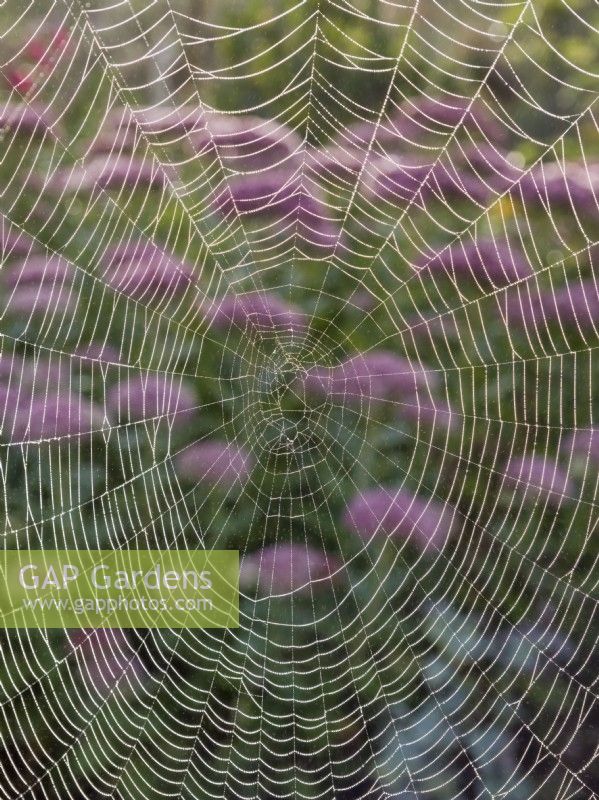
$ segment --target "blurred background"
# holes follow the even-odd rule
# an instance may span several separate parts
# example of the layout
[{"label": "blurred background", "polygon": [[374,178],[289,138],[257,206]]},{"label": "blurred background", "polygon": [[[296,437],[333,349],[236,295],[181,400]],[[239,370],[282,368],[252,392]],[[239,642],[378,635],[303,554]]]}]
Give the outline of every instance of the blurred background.
[{"label": "blurred background", "polygon": [[84,2],[8,2],[0,7],[3,40],[1,69],[0,472],[4,549],[220,548],[240,550],[241,623],[235,630],[1,630],[0,796],[8,798],[254,798],[583,800],[597,794],[596,554],[598,473],[599,163],[597,119],[599,11],[591,0],[502,3],[393,3],[379,0]]}]

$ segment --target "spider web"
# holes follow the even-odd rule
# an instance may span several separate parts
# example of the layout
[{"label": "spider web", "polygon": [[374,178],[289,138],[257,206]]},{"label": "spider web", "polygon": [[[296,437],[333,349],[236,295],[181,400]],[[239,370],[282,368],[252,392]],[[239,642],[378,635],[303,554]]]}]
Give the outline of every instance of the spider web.
[{"label": "spider web", "polygon": [[241,554],[240,628],[227,630],[5,630],[1,632],[2,796],[8,798],[494,798],[596,798],[596,547],[599,434],[596,428],[598,206],[596,8],[591,2],[453,3],[332,2],[265,3],[9,2],[3,5],[2,182],[1,472],[5,549],[232,548]]}]

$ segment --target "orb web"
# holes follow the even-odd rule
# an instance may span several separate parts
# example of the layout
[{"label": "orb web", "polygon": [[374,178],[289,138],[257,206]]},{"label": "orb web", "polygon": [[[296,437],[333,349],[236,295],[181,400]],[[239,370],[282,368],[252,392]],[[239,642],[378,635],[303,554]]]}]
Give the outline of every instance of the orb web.
[{"label": "orb web", "polygon": [[295,3],[85,2],[8,2],[0,8],[4,47],[2,60],[0,458],[5,549],[234,549],[240,552],[240,627],[227,630],[164,629],[2,630],[0,795],[7,798],[454,798],[596,798],[596,583],[597,474],[598,200],[596,10],[591,2],[456,3],[307,0]]}]

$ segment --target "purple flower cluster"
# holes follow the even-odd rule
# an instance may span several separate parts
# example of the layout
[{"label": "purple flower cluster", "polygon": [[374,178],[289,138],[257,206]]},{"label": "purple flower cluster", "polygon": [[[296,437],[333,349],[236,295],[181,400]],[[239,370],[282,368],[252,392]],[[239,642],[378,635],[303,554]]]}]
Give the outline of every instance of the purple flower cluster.
[{"label": "purple flower cluster", "polygon": [[370,160],[364,187],[365,195],[372,201],[385,200],[401,205],[413,201],[420,205],[426,200],[436,199],[447,203],[464,200],[483,205],[489,201],[491,191],[488,185],[476,175],[470,174],[453,162],[426,162],[402,155],[400,159],[387,157]]},{"label": "purple flower cluster", "polygon": [[125,155],[114,156],[109,154],[95,156],[82,166],[62,168],[56,171],[45,186],[48,191],[56,193],[84,191],[89,193],[96,188],[107,190],[115,190],[144,188],[157,189],[163,188],[167,182],[163,169],[151,160]]},{"label": "purple flower cluster", "polygon": [[182,137],[186,138],[195,131],[200,131],[205,123],[203,112],[199,106],[172,107],[164,105],[150,108],[131,109],[124,107],[115,107],[105,118],[101,129],[91,144],[90,151],[94,156],[105,154],[111,157],[133,152],[139,143],[149,136],[152,137],[161,136],[172,141]]},{"label": "purple flower cluster", "polygon": [[341,145],[330,145],[325,147],[308,151],[306,155],[306,163],[315,174],[322,178],[334,177],[348,179],[358,174],[363,165],[364,155],[353,149],[347,149]]},{"label": "purple flower cluster", "polygon": [[578,213],[596,215],[599,209],[598,201],[599,181],[599,164],[593,163],[586,167],[578,163],[567,162],[563,164],[553,163],[541,163],[526,173],[512,190],[512,196],[516,199],[520,199],[528,206],[536,203],[547,209],[549,213],[560,207],[568,211],[574,210]]},{"label": "purple flower cluster", "polygon": [[12,388],[20,387],[21,391],[30,390],[35,394],[55,393],[64,388],[68,388],[71,381],[71,371],[69,362],[48,358],[25,359],[15,354],[11,355],[3,354],[0,358],[0,381],[10,383]]},{"label": "purple flower cluster", "polygon": [[[90,146],[89,150],[90,154],[94,157],[101,155],[124,155],[122,154],[133,152],[141,139],[141,132],[135,129],[134,125],[122,127],[114,127],[111,123],[107,129],[101,130],[94,139]],[[111,120],[115,119],[111,116]]]},{"label": "purple flower cluster", "polygon": [[132,422],[166,418],[169,424],[178,428],[187,424],[194,418],[198,405],[195,392],[181,380],[176,378],[165,378],[155,375],[133,375],[124,379],[109,389],[106,395],[106,406],[111,418],[119,423],[126,419]]},{"label": "purple flower cluster", "polygon": [[558,505],[575,495],[575,488],[568,473],[560,467],[554,460],[541,456],[529,455],[511,457],[503,467],[504,485],[510,489],[514,489],[528,500],[533,501],[539,498],[553,504]]},{"label": "purple flower cluster", "polygon": [[317,367],[309,370],[304,380],[306,391],[313,394],[328,396],[338,396],[338,402],[343,401],[353,404],[390,400],[401,401],[418,397],[418,392],[433,389],[438,385],[438,376],[433,372],[429,372],[405,358],[388,351],[372,351],[367,353],[358,353],[337,366],[332,368]]},{"label": "purple flower cluster", "polygon": [[351,124],[347,128],[337,135],[334,146],[347,151],[358,159],[362,153],[361,163],[364,159],[364,155],[369,149],[376,154],[382,150],[386,152],[402,151],[405,147],[408,130],[408,126],[404,125],[398,117],[382,119],[378,124],[368,120],[361,120]]},{"label": "purple flower cluster", "polygon": [[171,141],[181,138],[195,155],[216,155],[227,169],[236,172],[247,170],[252,171],[279,166],[282,162],[291,161],[301,151],[302,140],[296,132],[281,122],[252,115],[225,114],[204,110],[198,106],[189,105],[177,108],[165,106],[135,110],[134,115],[122,108],[115,109],[106,120],[103,131],[93,144],[94,152],[116,152],[133,149],[140,135],[163,136]]},{"label": "purple flower cluster", "polygon": [[250,453],[243,448],[238,447],[219,441],[207,441],[193,444],[178,455],[175,460],[175,466],[180,476],[188,481],[204,483],[226,489],[230,488],[246,480],[250,474],[253,464],[253,459]]},{"label": "purple flower cluster", "polygon": [[[351,181],[363,169],[363,196],[373,204],[383,200],[400,206],[410,202],[421,208],[426,201],[438,200],[450,207],[457,201],[466,201],[481,206],[488,204],[495,195],[509,189],[522,175],[522,171],[513,161],[510,154],[496,146],[504,137],[504,130],[482,102],[448,95],[442,95],[435,98],[423,97],[407,99],[393,114],[376,123],[369,121],[357,122],[339,135],[333,144],[307,154],[307,162],[316,176],[329,181]],[[426,160],[412,155],[413,145],[425,139],[435,151],[435,137],[447,138],[447,134],[460,122],[468,131],[467,145],[456,139],[449,144],[445,140],[443,156]],[[478,141],[482,136],[493,141],[493,145]]]},{"label": "purple flower cluster", "polygon": [[297,133],[283,123],[250,115],[239,116],[205,111],[198,107],[186,106],[181,108],[160,107],[138,110],[132,115],[122,109],[116,109],[105,122],[104,131],[96,141],[93,150],[110,156],[94,159],[86,167],[59,175],[57,188],[76,189],[98,183],[106,188],[116,188],[123,183],[127,185],[142,184],[151,185],[160,180],[146,164],[122,155],[125,151],[134,149],[140,130],[147,134],[169,137],[171,141],[179,139],[197,155],[218,157],[219,162],[233,175],[216,189],[212,198],[212,206],[222,214],[238,213],[244,216],[267,216],[296,226],[302,242],[321,251],[335,246],[339,235],[339,225],[327,209],[324,194],[318,185],[301,180],[300,176],[303,157],[302,140]]},{"label": "purple flower cluster", "polygon": [[421,204],[424,185],[432,165],[411,156],[400,156],[401,160],[387,157],[372,159],[365,174],[364,187],[365,196],[373,202],[380,200],[388,200],[400,204],[410,202],[414,197],[419,204]]},{"label": "purple flower cluster", "polygon": [[27,256],[35,247],[35,243],[34,239],[9,221],[4,215],[0,215],[0,243],[2,258],[3,261],[12,258],[21,258]]},{"label": "purple flower cluster", "polygon": [[481,134],[493,142],[505,140],[506,130],[492,113],[487,105],[479,100],[473,102],[472,99],[444,93],[435,97],[424,95],[404,101],[399,111],[399,125],[410,129],[417,137],[431,132],[449,134],[459,125],[466,127],[477,137]]},{"label": "purple flower cluster", "polygon": [[431,274],[444,273],[452,279],[470,278],[497,286],[503,286],[532,275],[533,271],[528,259],[522,252],[505,241],[499,242],[490,238],[453,245],[444,249],[432,258],[424,258],[416,264],[416,268],[430,270]]},{"label": "purple flower cluster", "polygon": [[42,136],[52,128],[56,128],[57,122],[48,109],[35,103],[29,103],[17,104],[8,102],[0,105],[0,128],[20,134]]},{"label": "purple flower cluster", "polygon": [[599,428],[593,427],[579,429],[574,431],[565,438],[562,443],[563,452],[572,454],[584,460],[588,459],[593,464],[599,466]]},{"label": "purple flower cluster", "polygon": [[35,360],[25,360],[18,356],[3,355],[0,361],[0,419],[3,437],[13,442],[25,442],[85,435],[102,428],[104,415],[101,408],[82,395],[76,393],[71,385],[70,367],[55,361],[45,359]]},{"label": "purple flower cluster", "polygon": [[17,57],[9,60],[9,65],[5,65],[1,75],[10,86],[18,91],[23,96],[33,93],[41,77],[53,71],[57,61],[68,46],[70,35],[68,28],[64,27],[55,28],[44,25],[44,33],[40,36],[34,35],[19,52]]},{"label": "purple flower cluster", "polygon": [[106,132],[121,131],[134,131],[139,130],[145,135],[163,135],[171,138],[180,137],[201,129],[205,123],[205,115],[200,105],[176,106],[162,105],[150,107],[131,109],[124,107],[117,107],[112,110],[105,121],[104,128]]},{"label": "purple flower cluster", "polygon": [[277,215],[281,217],[294,212],[301,208],[312,211],[315,207],[315,202],[302,188],[301,178],[283,168],[270,170],[253,175],[239,175],[232,178],[220,187],[214,201],[216,208],[223,213],[237,212],[242,215],[253,214]]},{"label": "purple flower cluster", "polygon": [[309,394],[331,399],[335,402],[359,407],[364,404],[390,402],[398,418],[439,430],[449,430],[456,427],[458,418],[445,402],[434,400],[431,393],[440,386],[437,374],[389,351],[372,351],[367,353],[358,353],[335,367],[331,368],[316,367],[308,370],[303,380],[303,388]]},{"label": "purple flower cluster", "polygon": [[470,176],[474,176],[480,180],[484,181],[486,185],[497,193],[502,193],[508,190],[520,179],[523,174],[522,168],[513,161],[518,158],[518,154],[513,155],[492,145],[477,143],[466,147],[459,147],[458,151],[453,158],[459,166],[461,171]]},{"label": "purple flower cluster", "polygon": [[77,300],[77,293],[72,289],[73,272],[68,262],[60,256],[50,256],[38,254],[33,254],[24,260],[12,264],[2,273],[1,280],[5,292],[7,309],[11,314],[25,316],[46,314],[50,316],[55,314],[71,312],[75,307]]},{"label": "purple flower cluster", "polygon": [[105,254],[108,265],[103,277],[112,288],[139,301],[146,302],[151,299],[170,298],[185,291],[187,287],[194,284],[192,271],[188,265],[168,254],[149,240],[140,239],[129,243],[109,247]]},{"label": "purple flower cluster", "polygon": [[276,595],[299,591],[308,595],[326,586],[330,586],[335,574],[341,567],[341,561],[336,557],[316,548],[302,544],[283,543],[271,545],[244,557],[240,566],[240,585],[243,589],[248,590],[255,587],[260,595]]},{"label": "purple flower cluster", "polygon": [[43,284],[39,286],[25,285],[14,290],[8,301],[8,310],[12,315],[25,317],[31,315],[40,316],[46,314],[51,318],[56,313],[65,314],[73,311],[76,304],[76,298],[68,287],[60,287],[53,284]]},{"label": "purple flower cluster", "polygon": [[[476,143],[482,136],[499,143],[504,130],[483,102],[445,93],[435,97],[424,96],[405,100],[392,115],[377,123],[361,121],[339,135],[336,141],[320,149],[307,147],[293,129],[278,120],[216,112],[191,105],[179,107],[163,105],[133,111],[118,107],[106,118],[102,132],[91,148],[93,159],[82,167],[62,170],[50,181],[56,190],[89,190],[96,185],[111,188],[143,186],[162,187],[165,178],[150,162],[139,160],[131,155],[141,134],[161,137],[172,143],[179,141],[197,154],[218,160],[229,176],[213,190],[209,203],[220,213],[252,218],[265,217],[281,226],[268,233],[297,238],[297,246],[322,255],[330,253],[340,242],[341,226],[320,185],[311,178],[352,178],[364,167],[363,195],[372,202],[384,201],[421,204],[427,199],[436,199],[451,205],[458,199],[485,205],[493,193],[506,190],[522,174],[505,153],[493,145]],[[461,122],[469,134],[467,147],[455,142],[455,151],[436,161],[422,161],[406,155],[404,144],[445,135]]]},{"label": "purple flower cluster", "polygon": [[451,506],[415,495],[407,490],[381,487],[360,492],[349,502],[342,520],[345,527],[355,533],[367,542],[378,536],[397,537],[408,540],[424,550],[430,547],[441,549],[454,529],[455,510]]},{"label": "purple flower cluster", "polygon": [[294,162],[302,147],[302,140],[297,133],[283,123],[250,115],[241,116],[217,114],[209,114],[205,120],[205,128],[200,131],[195,131],[190,138],[195,152],[217,152],[223,165],[234,171],[263,169],[276,167],[285,162]]},{"label": "purple flower cluster", "polygon": [[301,334],[306,333],[309,323],[307,317],[301,310],[285,302],[274,293],[257,291],[238,295],[228,295],[223,298],[204,305],[202,309],[204,315],[214,330],[226,330],[233,326],[243,331],[249,327],[254,330],[263,331],[276,330],[282,332]]},{"label": "purple flower cluster", "polygon": [[254,174],[236,175],[220,185],[214,194],[213,205],[222,214],[236,213],[243,217],[268,217],[288,226],[293,226],[308,244],[317,248],[329,248],[335,245],[340,232],[339,224],[331,217],[324,194],[319,186],[302,177],[300,172],[283,167],[278,167]]},{"label": "purple flower cluster", "polygon": [[61,283],[72,280],[72,269],[68,262],[59,256],[36,254],[32,254],[24,260],[13,264],[2,272],[2,280],[5,287],[11,289],[24,285],[38,285],[42,283]]},{"label": "purple flower cluster", "polygon": [[461,418],[451,409],[449,405],[441,401],[435,401],[433,402],[428,399],[421,401],[417,397],[398,402],[397,416],[401,419],[407,419],[413,424],[419,424],[437,430],[456,430],[458,422]]},{"label": "purple flower cluster", "polygon": [[46,396],[31,396],[26,400],[16,397],[12,415],[12,425],[7,426],[11,441],[32,441],[83,435],[101,429],[103,421],[103,411],[84,396],[70,392]]},{"label": "purple flower cluster", "polygon": [[96,342],[92,342],[88,344],[79,346],[75,351],[74,355],[79,357],[84,362],[93,362],[95,361],[105,363],[119,363],[120,359],[120,354],[118,350],[110,345]]},{"label": "purple flower cluster", "polygon": [[353,124],[336,139],[340,146],[363,152],[370,148],[375,153],[381,151],[386,152],[403,151],[414,143],[430,137],[446,136],[461,124],[477,139],[482,135],[495,142],[505,139],[504,130],[492,114],[482,102],[473,102],[469,99],[453,95],[440,95],[436,97],[422,96],[405,100],[394,113],[381,120],[378,124],[371,121],[361,121]]},{"label": "purple flower cluster", "polygon": [[592,329],[599,322],[599,286],[592,280],[586,281],[572,281],[565,285],[554,290],[539,291],[526,285],[516,291],[507,292],[504,301],[500,301],[501,313],[505,315],[506,324],[510,327],[523,328],[543,328],[550,324],[559,323],[574,330]]}]

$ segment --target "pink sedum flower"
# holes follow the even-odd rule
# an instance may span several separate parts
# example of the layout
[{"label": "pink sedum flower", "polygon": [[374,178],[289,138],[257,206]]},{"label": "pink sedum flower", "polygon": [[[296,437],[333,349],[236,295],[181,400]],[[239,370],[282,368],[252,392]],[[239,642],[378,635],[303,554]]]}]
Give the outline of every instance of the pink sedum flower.
[{"label": "pink sedum flower", "polygon": [[437,430],[445,430],[443,431],[455,430],[458,426],[458,422],[462,418],[455,414],[452,410],[446,403],[440,402],[432,402],[428,396],[421,400],[417,397],[403,401],[398,401],[397,408],[397,414],[398,418],[407,420],[414,425],[420,425]]},{"label": "pink sedum flower", "polygon": [[27,68],[20,69],[14,68],[9,68],[5,70],[4,75],[6,81],[10,87],[17,90],[22,95],[26,95],[34,89],[35,85],[31,70],[27,71]]},{"label": "pink sedum flower", "polygon": [[337,144],[365,154],[369,150],[375,153],[381,152],[388,153],[404,151],[415,142],[420,142],[424,137],[449,136],[459,124],[466,128],[475,137],[482,135],[489,137],[493,141],[503,140],[505,132],[499,123],[482,102],[447,94],[443,94],[436,97],[418,96],[406,99],[394,113],[378,121],[362,120],[354,123],[336,138]]},{"label": "pink sedum flower", "polygon": [[52,114],[45,108],[35,103],[9,103],[0,104],[0,128],[7,128],[7,134],[14,132],[19,135],[41,136],[48,132],[51,128],[56,126],[56,121]]},{"label": "pink sedum flower", "polygon": [[287,168],[274,168],[257,173],[236,175],[221,183],[213,194],[212,205],[219,213],[227,215],[238,215],[252,219],[265,217],[282,224],[286,232],[289,227],[298,247],[305,246],[312,248],[322,255],[335,247],[341,235],[340,221],[332,214],[322,188],[297,171],[293,173]]},{"label": "pink sedum flower", "polygon": [[477,143],[468,146],[459,148],[460,158],[466,168],[493,177],[498,189],[502,181],[506,188],[517,181],[524,173],[518,162],[523,163],[523,159],[517,152],[509,153],[491,144]]},{"label": "pink sedum flower", "polygon": [[250,170],[258,170],[280,166],[284,162],[292,161],[301,151],[302,139],[295,131],[280,122],[251,115],[213,114],[206,115],[204,129],[193,133],[190,138],[194,151],[218,153],[219,158],[225,167],[235,171]]},{"label": "pink sedum flower", "polygon": [[362,171],[365,178],[371,172],[373,163],[382,163],[388,159],[410,160],[406,153],[410,145],[406,135],[410,133],[410,128],[396,117],[392,119],[385,118],[378,123],[367,120],[360,120],[351,124],[342,130],[328,146],[316,152],[312,160],[314,171],[321,177],[327,179],[337,179],[343,182],[351,182]]},{"label": "pink sedum flower", "polygon": [[343,525],[367,542],[376,537],[391,537],[409,540],[423,550],[430,548],[441,549],[453,531],[455,510],[451,506],[421,497],[406,490],[380,487],[364,491],[356,495],[349,503],[343,517]]},{"label": "pink sedum flower", "polygon": [[301,250],[305,247],[311,252],[324,256],[333,251],[336,245],[345,241],[345,237],[337,223],[316,213],[307,211],[299,214],[295,226],[297,237],[295,241],[296,247]]},{"label": "pink sedum flower", "polygon": [[66,27],[57,27],[53,29],[44,30],[44,36],[35,36],[27,43],[26,52],[27,58],[36,63],[46,66],[50,65],[55,59],[67,46],[70,36],[70,30]]},{"label": "pink sedum flower", "polygon": [[3,435],[13,441],[32,441],[82,435],[100,429],[103,423],[103,410],[86,398],[76,393],[73,386],[77,373],[73,373],[71,360],[67,358],[59,359],[48,358],[24,359],[20,356],[6,354],[0,361],[0,417],[3,421]]},{"label": "pink sedum flower", "polygon": [[184,426],[194,419],[197,408],[197,399],[194,391],[180,380],[163,378],[155,375],[132,375],[113,386],[107,391],[106,402],[108,411],[112,418],[120,422],[125,419],[133,422],[163,418],[176,427]]},{"label": "pink sedum flower", "polygon": [[517,248],[506,242],[497,242],[493,239],[483,239],[476,242],[461,243],[444,248],[433,258],[422,258],[416,265],[417,269],[431,272],[431,274],[444,273],[451,278],[472,278],[498,286],[503,286],[532,275],[533,270],[526,256]]},{"label": "pink sedum flower", "polygon": [[329,586],[334,577],[334,573],[340,569],[342,563],[337,557],[305,544],[282,543],[271,545],[245,556],[240,566],[240,587],[247,590],[256,586],[259,595],[280,595],[298,591],[307,595]]},{"label": "pink sedum flower", "polygon": [[599,324],[599,286],[592,280],[575,281],[554,290],[548,289],[539,291],[532,287],[525,286],[506,294],[505,298],[499,300],[501,312],[505,315],[506,325],[521,328],[543,328],[549,325],[558,323],[574,331],[578,329],[583,331],[591,329]]},{"label": "pink sedum flower", "polygon": [[[19,354],[7,352],[0,354],[0,385],[8,389],[31,387],[42,382],[48,381],[50,385],[58,386],[58,364],[50,359],[42,358],[38,360],[26,359]],[[68,374],[66,368],[64,374]]]},{"label": "pink sedum flower", "polygon": [[507,131],[482,101],[445,93],[435,97],[423,95],[406,99],[402,104],[394,120],[396,127],[405,131],[413,138],[419,139],[423,136],[435,134],[452,135],[458,126],[466,127],[474,136],[483,135],[493,141],[499,141],[504,139]]},{"label": "pink sedum flower", "polygon": [[580,429],[574,431],[565,438],[562,443],[563,452],[566,454],[572,453],[579,458],[586,460],[587,458],[594,464],[599,465],[599,428],[595,427]]},{"label": "pink sedum flower", "polygon": [[180,141],[186,144],[193,154],[205,156],[211,154],[217,156],[226,168],[234,171],[257,170],[272,167],[292,158],[301,150],[302,139],[294,130],[279,121],[248,114],[240,115],[224,114],[206,110],[199,105],[192,104],[177,107],[166,105],[137,109],[132,113],[123,108],[115,108],[106,119],[101,137],[101,146],[106,147],[111,139],[126,144],[133,142],[136,133],[163,137],[170,141]]},{"label": "pink sedum flower", "polygon": [[111,345],[97,342],[92,342],[88,344],[79,346],[75,351],[74,355],[78,357],[84,365],[94,362],[107,363],[113,363],[118,364],[121,359],[119,351]]},{"label": "pink sedum flower", "polygon": [[514,489],[518,492],[525,495],[526,499],[532,502],[538,498],[546,501],[554,505],[559,505],[565,500],[575,495],[575,487],[568,473],[564,470],[552,459],[534,455],[513,456],[503,467],[503,473],[505,477],[504,484],[508,489]]},{"label": "pink sedum flower", "polygon": [[89,192],[97,188],[102,190],[143,189],[160,189],[166,185],[166,178],[163,169],[150,159],[142,159],[127,155],[111,155],[97,155],[81,167],[68,167],[58,170],[52,177],[46,186],[48,190],[56,193]]},{"label": "pink sedum flower", "polygon": [[321,189],[311,183],[309,190],[303,181],[299,172],[291,172],[285,168],[277,168],[255,174],[237,175],[222,183],[214,199],[214,206],[223,213],[237,212],[242,215],[267,215],[281,217],[291,213],[306,214],[327,214]]},{"label": "pink sedum flower", "polygon": [[27,359],[23,361],[21,370],[13,373],[13,379],[21,390],[29,389],[33,395],[58,394],[62,391],[70,388],[72,374],[72,361],[67,358],[39,358],[37,359]]},{"label": "pink sedum flower", "polygon": [[48,256],[40,254],[35,254],[22,261],[12,264],[1,273],[2,283],[8,288],[14,288],[18,286],[35,286],[43,284],[63,284],[70,281],[73,276],[73,269],[67,260],[59,256]]},{"label": "pink sedum flower", "polygon": [[139,142],[143,140],[140,132],[136,130],[133,128],[124,128],[111,132],[100,131],[95,137],[89,147],[89,151],[92,156],[105,155],[113,157],[121,157],[134,151]]},{"label": "pink sedum flower", "polygon": [[339,145],[332,145],[325,148],[308,151],[306,157],[306,163],[316,175],[323,179],[338,178],[349,180],[360,173],[365,156],[355,149],[349,148],[340,143]]},{"label": "pink sedum flower", "polygon": [[337,396],[337,402],[344,401],[354,405],[364,402],[391,400],[414,396],[418,389],[433,388],[439,383],[435,372],[428,372],[404,358],[388,351],[371,351],[367,353],[359,353],[334,368],[323,368],[319,367],[309,370],[304,382],[306,391],[316,395]]},{"label": "pink sedum flower", "polygon": [[250,474],[253,463],[253,457],[245,449],[222,442],[214,441],[207,441],[194,444],[187,448],[176,457],[175,464],[177,471],[181,477],[189,481],[204,483],[222,488],[229,489],[235,485],[246,480]]},{"label": "pink sedum flower", "polygon": [[188,265],[169,254],[148,240],[139,240],[134,242],[109,248],[105,254],[110,263],[103,277],[113,289],[139,301],[169,298],[184,293],[187,287],[194,284],[192,272]]},{"label": "pink sedum flower", "polygon": [[364,174],[364,195],[372,201],[383,200],[389,200],[398,203],[408,203],[422,190],[431,166],[421,160],[406,155],[393,159],[386,157],[372,157]]},{"label": "pink sedum flower", "polygon": [[112,110],[104,121],[104,127],[107,132],[122,130],[138,130],[147,135],[164,135],[172,138],[179,137],[195,130],[201,130],[205,119],[204,113],[200,105],[172,106],[163,104],[151,107],[139,108],[117,107]]},{"label": "pink sedum flower", "polygon": [[35,249],[35,240],[16,225],[12,224],[6,216],[0,214],[0,242],[2,259],[18,258],[22,258],[29,255]]},{"label": "pink sedum flower", "polygon": [[287,303],[273,293],[264,291],[260,292],[256,291],[238,295],[229,295],[204,306],[203,311],[212,328],[219,330],[225,330],[233,326],[243,331],[248,328],[260,331],[267,331],[274,330],[291,333],[302,333],[307,330],[309,322],[303,311],[296,307]]},{"label": "pink sedum flower", "polygon": [[23,370],[24,358],[19,354],[6,350],[0,354],[0,380],[1,384],[6,384],[9,380],[18,381],[22,371]]},{"label": "pink sedum flower", "polygon": [[50,320],[56,315],[63,315],[74,311],[77,303],[77,295],[70,287],[50,284],[37,285],[33,284],[19,285],[7,295],[6,304],[7,311],[16,316],[25,317],[47,315]]},{"label": "pink sedum flower", "polygon": [[5,431],[12,442],[34,441],[67,437],[76,437],[88,434],[101,428],[103,423],[103,410],[95,405],[87,398],[68,392],[48,396],[32,395],[28,393],[21,395],[16,389],[9,398],[5,423]]},{"label": "pink sedum flower", "polygon": [[474,174],[469,174],[459,170],[453,164],[435,163],[426,163],[408,156],[403,156],[396,159],[386,157],[370,159],[364,182],[365,196],[374,202],[384,200],[399,204],[415,203],[419,205],[425,200],[436,200],[450,204],[458,200],[474,202],[480,205],[488,202],[490,190],[486,183]]},{"label": "pink sedum flower", "polygon": [[560,208],[570,211],[574,208],[578,214],[598,214],[599,180],[599,164],[591,164],[588,169],[580,163],[542,163],[535,166],[520,179],[512,191],[512,196],[528,205],[537,204],[544,207],[551,213]]},{"label": "pink sedum flower", "polygon": [[488,203],[492,201],[493,194],[498,197],[512,189],[524,174],[523,170],[520,165],[524,163],[524,159],[517,153],[509,153],[499,149],[494,145],[483,143],[477,143],[465,146],[456,141],[447,153],[445,158],[450,162],[455,163],[460,174],[466,176],[470,180],[474,178],[483,183],[490,190]]}]

